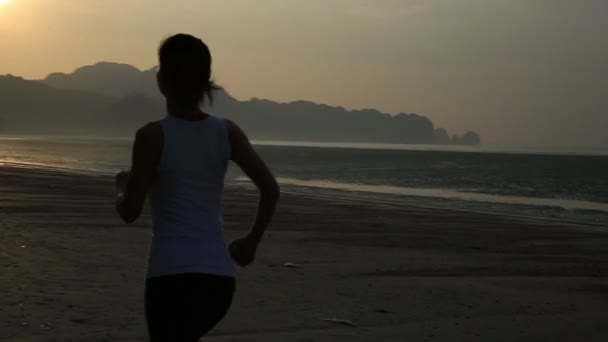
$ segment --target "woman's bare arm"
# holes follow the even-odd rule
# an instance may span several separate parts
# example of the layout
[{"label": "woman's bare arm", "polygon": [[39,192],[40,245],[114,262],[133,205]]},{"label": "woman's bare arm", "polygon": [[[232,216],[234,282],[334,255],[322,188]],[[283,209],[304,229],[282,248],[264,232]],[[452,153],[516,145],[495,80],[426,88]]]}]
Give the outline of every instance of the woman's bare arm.
[{"label": "woman's bare arm", "polygon": [[232,159],[243,171],[251,180],[259,190],[260,195],[256,217],[249,233],[245,238],[237,240],[231,244],[231,251],[236,261],[243,266],[245,266],[253,261],[255,250],[274,214],[280,194],[280,190],[277,181],[267,166],[254,149],[245,133],[233,122],[228,120]]},{"label": "woman's bare arm", "polygon": [[163,141],[162,129],[159,122],[155,122],[138,129],[133,147],[132,164],[130,172],[121,172],[116,176],[117,188],[116,208],[119,214],[124,221],[129,224],[135,221],[141,214],[145,201],[146,196],[155,174],[159,158],[162,151]]}]

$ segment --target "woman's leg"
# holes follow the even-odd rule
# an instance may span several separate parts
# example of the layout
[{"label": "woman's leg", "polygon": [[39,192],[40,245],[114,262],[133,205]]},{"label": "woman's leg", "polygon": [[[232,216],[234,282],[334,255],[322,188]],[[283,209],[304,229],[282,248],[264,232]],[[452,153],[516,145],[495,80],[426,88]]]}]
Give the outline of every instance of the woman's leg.
[{"label": "woman's leg", "polygon": [[233,278],[202,274],[183,274],[149,279],[146,285],[146,316],[148,324],[148,330],[151,342],[163,342],[167,341],[184,342],[195,342],[210,331],[226,314],[231,304],[236,282]]}]

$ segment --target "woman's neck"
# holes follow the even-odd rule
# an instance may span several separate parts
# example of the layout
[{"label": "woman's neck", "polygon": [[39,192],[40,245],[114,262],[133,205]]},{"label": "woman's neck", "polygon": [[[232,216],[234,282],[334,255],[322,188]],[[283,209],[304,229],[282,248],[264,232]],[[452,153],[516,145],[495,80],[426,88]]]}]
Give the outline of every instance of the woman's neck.
[{"label": "woman's neck", "polygon": [[188,120],[197,121],[203,119],[208,116],[208,115],[201,110],[197,105],[190,106],[186,106],[180,105],[172,101],[167,100],[167,112],[169,115],[177,117],[181,119]]}]

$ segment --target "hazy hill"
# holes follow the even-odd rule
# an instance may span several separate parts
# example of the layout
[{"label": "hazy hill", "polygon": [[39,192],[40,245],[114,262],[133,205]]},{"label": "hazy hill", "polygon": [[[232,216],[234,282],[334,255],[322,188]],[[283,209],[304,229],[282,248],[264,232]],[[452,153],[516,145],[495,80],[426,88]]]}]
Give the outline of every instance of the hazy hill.
[{"label": "hazy hill", "polygon": [[82,67],[69,74],[61,73],[53,73],[49,75],[41,82],[56,88],[85,90],[111,96],[120,97],[133,92],[138,92],[153,97],[160,96],[156,87],[156,74],[157,68],[153,68],[145,71],[141,71],[131,65],[105,62],[102,62],[95,65]]},{"label": "hazy hill", "polygon": [[113,99],[100,94],[83,91],[58,89],[33,81],[24,80],[21,77],[7,76],[0,76],[0,133],[64,133],[79,134],[83,133],[83,128],[93,126],[97,120],[97,113]]},{"label": "hazy hill", "polygon": [[[69,74],[55,73],[40,81],[32,81],[8,75],[0,77],[0,133],[84,134],[130,136],[136,128],[147,122],[161,118],[164,114],[162,98],[156,88],[156,67],[143,72],[130,65],[103,62],[92,66],[82,67]],[[341,107],[335,107],[304,101],[281,103],[256,98],[246,101],[237,101],[225,91],[217,92],[212,112],[233,119],[247,131],[252,138],[268,140],[338,141],[347,142],[440,144],[479,144],[479,136],[471,131],[462,136],[451,137],[445,129],[435,128],[432,122],[424,116],[403,113],[391,115],[372,109],[349,111]]]}]

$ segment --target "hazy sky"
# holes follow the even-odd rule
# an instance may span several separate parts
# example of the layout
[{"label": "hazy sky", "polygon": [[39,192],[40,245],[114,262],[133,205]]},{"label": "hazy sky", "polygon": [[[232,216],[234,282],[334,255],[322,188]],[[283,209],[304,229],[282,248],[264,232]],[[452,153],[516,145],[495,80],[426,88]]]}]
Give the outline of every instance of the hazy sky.
[{"label": "hazy sky", "polygon": [[303,99],[351,108],[375,108],[392,113],[415,112],[430,117],[436,124],[457,133],[471,128],[481,133],[487,146],[579,147],[608,148],[608,0],[172,0],[9,0],[8,4],[0,5],[0,74],[11,73],[29,78],[41,78],[53,71],[69,72],[79,66],[103,60],[129,63],[143,69],[156,64],[156,49],[162,37],[182,31],[198,35],[208,42],[215,59],[215,79],[240,100],[255,97],[284,101]]}]

